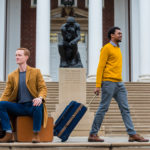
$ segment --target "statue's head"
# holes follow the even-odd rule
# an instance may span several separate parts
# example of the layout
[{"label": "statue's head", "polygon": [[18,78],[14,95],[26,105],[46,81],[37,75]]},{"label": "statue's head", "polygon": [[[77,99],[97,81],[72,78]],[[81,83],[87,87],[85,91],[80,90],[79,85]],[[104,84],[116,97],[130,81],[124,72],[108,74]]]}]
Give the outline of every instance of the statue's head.
[{"label": "statue's head", "polygon": [[68,17],[67,19],[67,23],[70,24],[74,24],[75,22],[75,21],[74,17]]}]

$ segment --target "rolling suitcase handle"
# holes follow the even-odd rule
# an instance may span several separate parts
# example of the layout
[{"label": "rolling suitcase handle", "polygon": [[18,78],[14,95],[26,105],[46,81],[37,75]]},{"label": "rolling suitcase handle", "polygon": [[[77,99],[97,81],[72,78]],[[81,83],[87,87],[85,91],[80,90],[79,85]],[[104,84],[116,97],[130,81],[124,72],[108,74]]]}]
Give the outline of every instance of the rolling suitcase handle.
[{"label": "rolling suitcase handle", "polygon": [[89,101],[88,108],[90,105],[94,100],[97,95],[95,94],[90,102]]}]

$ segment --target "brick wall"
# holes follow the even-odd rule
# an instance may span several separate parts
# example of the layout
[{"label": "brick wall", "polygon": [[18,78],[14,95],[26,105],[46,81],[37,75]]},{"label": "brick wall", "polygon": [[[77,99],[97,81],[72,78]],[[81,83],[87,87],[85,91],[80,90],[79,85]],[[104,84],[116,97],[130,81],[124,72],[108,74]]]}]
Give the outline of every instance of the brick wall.
[{"label": "brick wall", "polygon": [[35,58],[36,52],[35,54],[36,40],[36,10],[35,8],[31,8],[30,6],[31,2],[30,0],[22,0],[21,3],[21,47],[25,47],[29,49],[30,49],[31,53],[31,56],[28,62],[29,65],[34,67],[35,65]]},{"label": "brick wall", "polygon": [[103,10],[103,44],[105,44],[109,41],[107,37],[107,33],[110,27],[114,26],[114,0],[105,0]]},{"label": "brick wall", "polygon": [[58,0],[51,0],[51,9],[54,9],[58,7]]},{"label": "brick wall", "polygon": [[87,10],[87,8],[85,8],[85,1],[83,0],[77,0],[78,9],[79,8],[85,10]]}]

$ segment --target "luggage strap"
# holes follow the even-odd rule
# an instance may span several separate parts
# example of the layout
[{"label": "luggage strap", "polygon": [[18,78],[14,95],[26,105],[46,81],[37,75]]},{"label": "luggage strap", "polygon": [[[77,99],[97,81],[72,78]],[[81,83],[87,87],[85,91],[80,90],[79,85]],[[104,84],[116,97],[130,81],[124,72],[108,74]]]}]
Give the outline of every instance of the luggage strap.
[{"label": "luggage strap", "polygon": [[74,118],[75,118],[78,113],[82,108],[82,107],[85,105],[81,104],[80,105],[74,113],[71,118],[70,118],[66,124],[61,130],[58,135],[59,138],[62,134],[70,124]]}]

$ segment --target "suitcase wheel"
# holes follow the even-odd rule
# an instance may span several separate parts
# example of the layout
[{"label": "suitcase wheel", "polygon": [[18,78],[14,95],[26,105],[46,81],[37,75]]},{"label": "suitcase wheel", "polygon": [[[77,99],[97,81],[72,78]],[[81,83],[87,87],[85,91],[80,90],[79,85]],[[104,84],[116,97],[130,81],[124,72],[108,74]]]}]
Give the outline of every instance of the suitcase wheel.
[{"label": "suitcase wheel", "polygon": [[69,139],[65,137],[65,138],[62,139],[61,142],[64,142],[68,140]]}]

